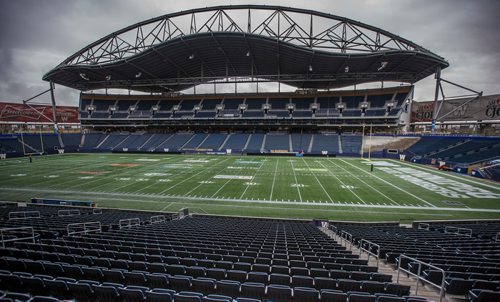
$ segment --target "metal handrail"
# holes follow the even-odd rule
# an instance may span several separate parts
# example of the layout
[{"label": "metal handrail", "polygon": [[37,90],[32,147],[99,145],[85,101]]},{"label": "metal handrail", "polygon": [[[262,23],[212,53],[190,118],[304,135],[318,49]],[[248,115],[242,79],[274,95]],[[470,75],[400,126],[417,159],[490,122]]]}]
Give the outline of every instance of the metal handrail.
[{"label": "metal handrail", "polygon": [[[9,212],[9,220],[20,219],[36,218],[40,218],[40,211],[11,211],[13,212]],[[20,217],[13,217],[12,218],[13,214],[22,214],[22,216]],[[28,214],[36,214],[32,216],[28,216]]]},{"label": "metal handrail", "polygon": [[[364,239],[361,239],[360,244],[359,242],[360,257],[363,251],[367,253],[368,255],[368,262],[370,258],[370,255],[374,256],[377,260],[377,268],[379,267],[380,249],[380,245]],[[373,247],[377,247],[377,252],[376,254],[371,251],[372,246]],[[367,243],[368,244],[368,248],[365,248],[363,244],[363,243]]]},{"label": "metal handrail", "polygon": [[102,209],[98,209],[94,208],[92,214],[102,214]]},{"label": "metal handrail", "polygon": [[330,225],[330,229],[333,233],[334,235],[334,239],[336,239],[337,235],[338,228],[336,226],[332,225]]},{"label": "metal handrail", "polygon": [[[399,284],[400,271],[406,272],[409,275],[415,276],[417,279],[415,291],[415,295],[418,295],[419,281],[422,281],[427,283],[440,289],[439,301],[441,302],[444,294],[445,282],[445,271],[442,269],[432,265],[408,256],[401,254],[399,257],[397,271],[397,283]],[[441,272],[442,274],[442,278],[441,285],[438,285],[420,276],[421,272],[422,265],[426,265],[425,266]],[[408,270],[401,267],[401,261],[404,257],[409,260],[418,264],[418,269],[416,274]]]},{"label": "metal handrail", "polygon": [[166,219],[164,215],[157,215],[155,216],[151,216],[150,219],[150,223],[153,224],[164,222]]},{"label": "metal handrail", "polygon": [[[468,237],[472,237],[472,233],[473,233],[472,229],[468,228],[457,227],[453,226],[446,226],[444,231],[446,234],[450,234],[463,235]],[[462,232],[460,231],[466,231],[466,233]]]},{"label": "metal handrail", "polygon": [[[88,222],[84,223],[76,223],[68,224],[67,227],[67,232],[68,236],[80,234],[87,234],[93,232],[99,232],[99,234],[102,230],[102,227],[100,222]],[[73,231],[70,230],[75,228],[79,228],[79,230]]]},{"label": "metal handrail", "polygon": [[[350,243],[350,247],[349,250],[352,250],[353,241],[353,237],[352,234],[347,232],[343,230],[341,230],[340,237],[341,239],[345,240],[345,241]],[[349,236],[349,240],[347,239]],[[346,246],[347,248],[347,244],[346,242]]]},{"label": "metal handrail", "polygon": [[140,219],[138,218],[130,218],[128,219],[123,219],[119,220],[119,229],[126,228],[134,226],[140,225]]},{"label": "metal handrail", "polygon": [[428,223],[419,223],[418,225],[418,229],[429,230],[430,230],[430,224]]},{"label": "metal handrail", "polygon": [[[33,227],[15,227],[11,228],[4,228],[0,229],[0,236],[2,244],[2,247],[5,248],[5,243],[8,242],[13,242],[18,241],[31,239],[34,244],[35,242],[35,236]],[[4,239],[4,236],[5,232],[14,231],[20,231],[22,230],[27,230],[31,231],[31,236],[29,237],[19,237],[8,239]]]}]

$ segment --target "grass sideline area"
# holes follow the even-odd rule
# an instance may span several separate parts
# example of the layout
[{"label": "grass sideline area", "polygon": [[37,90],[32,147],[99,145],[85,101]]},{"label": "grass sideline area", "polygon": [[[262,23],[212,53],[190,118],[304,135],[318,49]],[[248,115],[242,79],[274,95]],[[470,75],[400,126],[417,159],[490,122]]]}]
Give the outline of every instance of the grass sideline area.
[{"label": "grass sideline area", "polygon": [[[17,158],[0,161],[0,201],[27,201],[33,197],[95,201],[100,207],[169,211],[175,211],[188,206],[193,213],[248,216],[367,221],[379,221],[394,220],[404,222],[425,219],[500,219],[500,184],[449,172],[438,171],[429,167],[391,160],[364,160],[357,158],[325,158],[303,157],[181,155],[161,154],[124,154],[94,153],[90,154],[67,154],[35,157],[30,165],[28,158]],[[373,163],[374,171],[369,170]]]}]

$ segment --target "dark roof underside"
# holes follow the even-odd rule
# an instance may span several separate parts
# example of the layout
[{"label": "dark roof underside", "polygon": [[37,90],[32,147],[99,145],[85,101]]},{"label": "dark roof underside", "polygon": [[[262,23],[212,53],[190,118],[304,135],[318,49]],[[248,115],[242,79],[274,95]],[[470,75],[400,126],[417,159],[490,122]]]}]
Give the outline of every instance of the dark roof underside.
[{"label": "dark roof underside", "polygon": [[[313,88],[322,89],[343,87],[363,83],[383,81],[394,81],[414,83],[434,73],[437,67],[446,68],[449,64],[439,57],[424,53],[404,50],[399,50],[354,54],[336,53],[314,50],[266,37],[245,33],[213,32],[189,35],[162,43],[134,56],[108,64],[90,65],[60,65],[44,76],[45,80],[84,91],[106,88],[119,88],[151,92],[178,91],[200,84],[215,81],[221,82],[226,78],[239,78],[242,82],[255,80],[255,78],[279,82],[300,88]],[[381,68],[383,62],[387,62],[386,66]]]}]

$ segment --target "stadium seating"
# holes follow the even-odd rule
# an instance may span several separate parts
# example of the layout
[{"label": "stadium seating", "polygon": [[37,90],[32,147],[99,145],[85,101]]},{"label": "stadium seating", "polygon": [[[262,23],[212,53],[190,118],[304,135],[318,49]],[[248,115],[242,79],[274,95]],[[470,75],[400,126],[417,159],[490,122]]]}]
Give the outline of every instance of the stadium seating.
[{"label": "stadium seating", "polygon": [[62,133],[61,136],[63,143],[65,147],[73,148],[77,148],[80,145],[82,136],[80,133]]},{"label": "stadium seating", "polygon": [[98,147],[102,150],[112,150],[121,143],[128,138],[128,134],[119,134],[113,133],[108,135],[103,139]]},{"label": "stadium seating", "polygon": [[465,140],[461,138],[451,137],[422,136],[419,141],[412,146],[406,150],[416,155],[426,155],[434,151],[437,151],[462,142]]},{"label": "stadium seating", "polygon": [[198,149],[214,150],[218,150],[226,139],[227,135],[226,134],[222,134],[212,133],[214,134],[209,134],[205,140],[198,146]]},{"label": "stadium seating", "polygon": [[204,142],[207,138],[207,134],[201,133],[197,133],[192,136],[190,140],[185,143],[182,147],[182,149],[186,150],[190,150],[197,149],[200,144]]},{"label": "stadium seating", "polygon": [[346,154],[360,154],[361,150],[361,143],[362,137],[358,135],[342,135],[341,138],[342,148],[342,152]]},{"label": "stadium seating", "polygon": [[113,150],[123,150],[121,149],[137,150],[146,142],[150,139],[152,135],[150,134],[132,134],[128,136],[114,147]]},{"label": "stadium seating", "polygon": [[266,135],[264,148],[266,150],[278,150],[289,151],[290,149],[290,138],[288,134],[284,133],[274,133],[272,134],[268,134]]},{"label": "stadium seating", "polygon": [[[215,95],[207,98],[194,99],[178,96],[171,99],[160,99],[141,96],[139,100],[131,100],[129,96],[117,96],[118,100],[99,99],[101,95],[84,95],[80,103],[80,116],[82,120],[96,121],[104,119],[121,120],[133,120],[137,123],[141,123],[141,120],[183,120],[196,119],[199,123],[209,120],[243,118],[242,122],[259,119],[270,120],[276,119],[281,120],[295,119],[299,120],[316,119],[341,119],[335,122],[338,123],[344,119],[349,119],[343,123],[359,123],[358,119],[365,117],[372,119],[379,119],[379,122],[395,122],[407,97],[408,92],[399,91],[382,93],[378,90],[368,90],[363,92],[359,91],[349,91],[330,96],[325,96],[321,94],[309,96],[295,95],[282,95],[272,94],[260,96]],[[387,116],[387,103],[396,103]],[[342,104],[344,109],[341,115],[337,106]],[[361,106],[363,102],[363,108],[368,108],[364,114],[361,113]],[[92,112],[88,111],[89,105],[93,108]],[[111,111],[112,107],[116,111]]]},{"label": "stadium seating", "polygon": [[[500,291],[500,267],[497,260],[500,249],[500,245],[493,240],[500,230],[500,223],[496,222],[459,223],[441,223],[431,223],[427,229],[408,228],[399,226],[385,226],[381,225],[367,226],[352,224],[341,224],[336,226],[336,230],[339,235],[343,231],[352,235],[354,244],[360,245],[361,238],[380,245],[380,251],[377,247],[371,252],[380,253],[380,258],[417,274],[418,264],[404,258],[399,262],[399,255],[403,254],[439,268],[445,271],[445,285],[444,290],[446,294],[464,296],[468,294],[470,290],[487,290]],[[421,271],[421,276],[436,285],[440,285],[443,280],[441,272],[423,264]],[[459,234],[453,233],[449,227],[458,227],[469,230],[470,232]]]},{"label": "stadium seating", "polygon": [[497,158],[500,151],[500,141],[496,138],[461,137],[443,137],[433,136],[429,137],[423,136],[419,141],[406,150],[413,155],[417,155],[423,158],[432,158],[457,163],[472,163],[490,160]]},{"label": "stadium seating", "polygon": [[7,153],[5,154],[12,153],[21,153],[23,152],[23,148],[20,141],[18,140],[17,136],[4,136],[0,137],[0,153]]},{"label": "stadium seating", "polygon": [[264,141],[265,134],[258,133],[254,133],[253,135],[252,133],[248,141],[247,145],[245,149],[249,152],[260,152],[262,145],[263,139]]},{"label": "stadium seating", "polygon": [[292,133],[291,135],[292,145],[292,149],[294,152],[307,151],[310,145],[313,134],[308,134]]},{"label": "stadium seating", "polygon": [[227,149],[242,150],[245,148],[246,141],[247,142],[250,135],[249,134],[237,133],[233,133],[235,134],[230,134],[225,143],[223,147],[223,148]]},{"label": "stadium seating", "polygon": [[156,147],[156,149],[162,151],[166,148],[172,150],[178,150],[183,146],[190,140],[193,135],[188,133],[184,133],[186,134],[176,134],[171,136],[166,140]]},{"label": "stadium seating", "polygon": [[83,148],[89,150],[96,149],[99,144],[106,136],[105,134],[99,133],[92,133],[88,134],[85,134],[83,137]]},{"label": "stadium seating", "polygon": [[[66,219],[54,215],[60,210],[68,208],[60,206],[28,206],[40,210],[41,218],[17,220],[15,225],[36,226],[36,242],[18,241],[0,249],[0,290],[28,299],[75,299],[82,301],[229,301],[236,299],[240,301],[333,301],[341,295],[355,301],[376,301],[379,295],[397,294],[400,298],[409,294],[409,287],[385,281],[375,281],[371,276],[380,275],[375,267],[367,266],[367,260],[361,260],[308,222],[220,217],[189,217],[179,220],[171,220],[173,216],[167,215],[167,221],[154,224],[149,224],[149,217],[160,213],[111,210],[105,210],[100,214],[93,214],[92,209],[80,208],[81,212]],[[75,221],[100,221],[104,227],[100,233],[67,235],[64,225]],[[117,221],[128,217],[138,217],[141,224],[128,227],[118,227]],[[1,208],[2,217],[12,211],[18,210],[17,206],[5,204]],[[340,279],[330,267],[336,266],[338,272],[346,272]],[[5,225],[14,223],[3,218],[0,222]],[[362,272],[365,279],[358,279]]]}]

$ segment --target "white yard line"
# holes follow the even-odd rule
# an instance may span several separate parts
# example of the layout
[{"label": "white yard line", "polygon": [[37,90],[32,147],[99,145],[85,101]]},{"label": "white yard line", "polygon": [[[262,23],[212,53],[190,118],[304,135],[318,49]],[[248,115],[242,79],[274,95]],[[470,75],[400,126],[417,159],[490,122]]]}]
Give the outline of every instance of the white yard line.
[{"label": "white yard line", "polygon": [[[44,182],[53,181],[53,179],[46,179],[42,177],[50,173],[45,172],[49,170],[49,166],[51,167],[53,172],[49,174],[65,174],[69,173],[69,171],[77,169],[87,169],[94,166],[99,167],[107,162],[101,161],[97,163],[89,165],[90,164],[83,164],[80,166],[71,165],[67,168],[58,170],[54,169],[54,166],[60,166],[67,167],[69,163],[60,164],[56,164],[46,161],[48,162],[43,162],[43,165],[40,164],[36,164],[35,168],[40,168],[40,172],[26,172],[27,175],[26,178],[37,178],[42,180],[40,181],[36,181],[30,180],[30,185],[36,185],[44,183]],[[64,183],[72,181],[75,181],[76,175],[80,175],[75,173],[75,178],[68,181],[62,182],[58,182],[58,184]],[[16,168],[19,169],[19,167]]]},{"label": "white yard line", "polygon": [[333,202],[333,200],[329,194],[319,180],[316,175],[310,168],[310,167],[307,162],[303,157],[302,159],[303,161],[307,167],[318,183],[321,187],[324,192],[328,197],[330,202]]},{"label": "white yard line", "polygon": [[[334,203],[308,202],[289,201],[267,200],[256,200],[225,198],[190,197],[178,195],[165,195],[122,193],[94,192],[84,191],[60,190],[29,188],[22,188],[0,187],[0,191],[26,192],[35,193],[69,194],[83,196],[94,196],[98,199],[107,198],[104,196],[109,196],[117,198],[122,197],[128,198],[130,197],[141,198],[141,201],[148,202],[157,202],[157,200],[180,200],[203,201],[214,201],[233,202],[248,203],[271,204],[281,204],[314,206],[347,207],[373,208],[392,209],[406,209],[425,210],[444,211],[467,212],[475,212],[500,213],[500,209],[468,208],[461,208],[439,207],[434,206],[430,207],[426,206],[405,206],[383,205],[378,205],[351,203]],[[156,199],[152,201],[147,199]]]},{"label": "white yard line", "polygon": [[[201,183],[199,184],[192,189],[183,195],[185,196],[189,196],[189,194],[197,189],[203,185],[203,183]],[[224,167],[218,172],[216,173],[219,173],[225,169],[227,168],[225,167]],[[205,170],[207,170],[206,168]],[[141,191],[140,189],[139,191]]]},{"label": "white yard line", "polygon": [[173,205],[174,202],[171,202],[168,204],[159,211],[163,211],[170,207],[172,205]]},{"label": "white yard line", "polygon": [[[196,173],[193,175],[174,184],[174,185],[165,189],[158,193],[161,194],[162,194],[169,190],[190,179],[191,179],[196,176],[202,173],[204,173],[211,168],[211,167],[207,169],[203,169],[197,173]],[[227,158],[221,161],[216,164],[220,164],[230,159],[228,158]]]},{"label": "white yard line", "polygon": [[[108,182],[104,182],[103,184],[93,187],[93,189],[99,187],[103,186],[108,185],[111,183],[116,182],[115,178],[118,176],[123,175],[127,176],[132,172],[130,171],[126,171],[126,169],[124,169],[125,171],[120,173],[107,175],[114,181]],[[126,184],[115,188],[111,190],[108,191],[111,192],[117,192],[122,189],[132,185],[136,185],[138,182],[133,180],[135,179],[131,177],[131,183]],[[158,183],[153,179],[149,179],[148,182],[153,182],[149,185],[141,188],[141,189],[134,191],[134,193],[137,193],[153,185],[155,185]],[[137,172],[143,173],[149,171],[150,171],[150,166],[144,165],[144,167],[138,168],[140,169],[134,172]],[[142,169],[144,168],[149,168],[147,169]],[[129,181],[124,181],[127,182]]]},{"label": "white yard line", "polygon": [[[429,202],[419,197],[396,186],[390,182],[387,181],[379,177],[374,174],[370,175],[397,189],[419,200],[432,207],[436,207],[436,206]],[[344,160],[339,158],[339,160],[346,163],[355,168],[364,172],[365,173],[369,174],[368,172]]]},{"label": "white yard line", "polygon": [[269,200],[273,200],[272,199],[274,192],[274,188],[276,176],[278,167],[279,159],[278,157],[276,160],[276,164],[274,173],[272,185],[270,195]]},{"label": "white yard line", "polygon": [[228,179],[211,197],[214,198],[229,182],[233,179]]},{"label": "white yard line", "polygon": [[[298,182],[294,167],[293,162],[293,160],[290,160],[290,163],[292,167],[293,174],[295,179],[295,183],[298,184]],[[299,186],[298,185],[296,186],[299,196],[299,198],[301,202],[303,201],[302,198]]]},{"label": "white yard line", "polygon": [[[394,200],[380,191],[369,184],[353,174],[351,174],[351,176],[357,178],[357,179],[368,187],[375,191],[389,200],[396,205],[400,204],[398,203]],[[332,163],[337,167],[338,167],[347,172],[350,172],[340,165],[337,164],[330,159],[328,160]]]},{"label": "white yard line", "polygon": [[348,185],[347,185],[339,178],[328,168],[321,162],[318,163],[324,168],[328,170],[331,176],[332,175],[334,177],[347,189],[355,196],[364,204],[366,205],[366,202],[351,189],[350,189]]},{"label": "white yard line", "polygon": [[[267,158],[266,156],[265,159],[265,160],[261,162],[260,166],[259,167],[254,174],[253,178],[254,180],[260,170],[263,166],[265,161]],[[250,186],[250,184],[248,184],[240,196],[240,198],[241,200]]]}]

